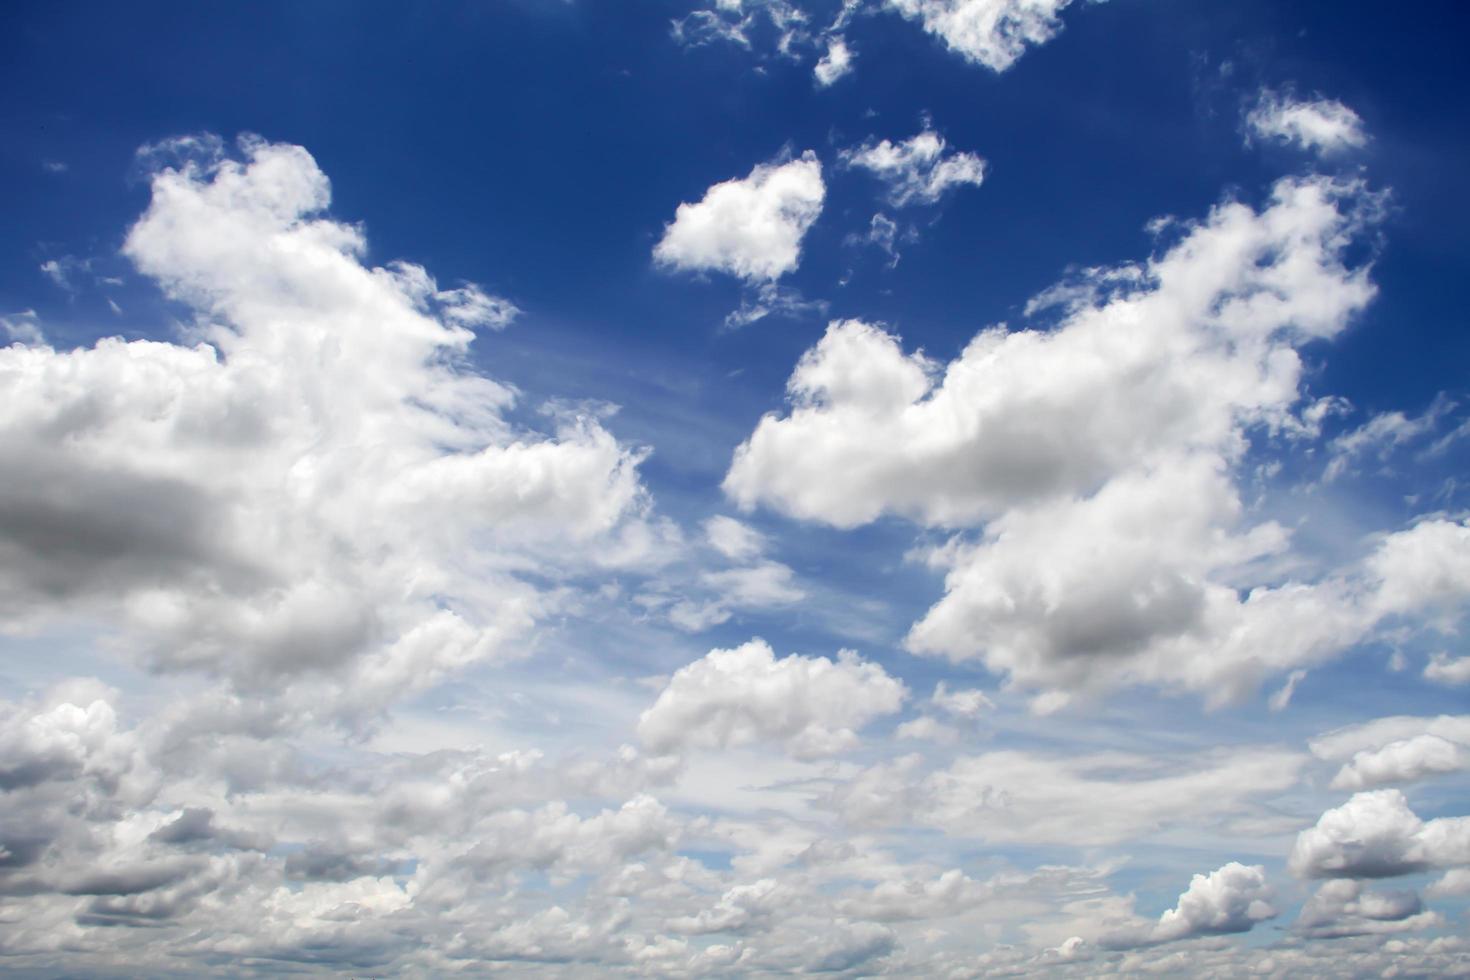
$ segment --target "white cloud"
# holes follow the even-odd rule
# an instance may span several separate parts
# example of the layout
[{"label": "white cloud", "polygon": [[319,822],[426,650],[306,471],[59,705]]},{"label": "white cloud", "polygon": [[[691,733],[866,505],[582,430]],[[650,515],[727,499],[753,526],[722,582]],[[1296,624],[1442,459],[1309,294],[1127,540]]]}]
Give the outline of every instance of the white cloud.
[{"label": "white cloud", "polygon": [[1430,734],[1421,734],[1408,739],[1391,742],[1379,748],[1359,751],[1337,773],[1330,785],[1335,789],[1361,790],[1392,783],[1416,781],[1431,776],[1470,769],[1470,747]]},{"label": "white cloud", "polygon": [[1470,895],[1470,868],[1455,868],[1449,870],[1438,880],[1430,884],[1425,893],[1431,897],[1454,897],[1466,895]]},{"label": "white cloud", "polygon": [[1262,213],[1238,203],[1223,204],[1166,253],[1136,270],[1131,285],[1071,310],[1065,322],[1050,331],[990,329],[982,333],[948,366],[903,351],[896,336],[858,320],[836,321],[798,364],[787,385],[794,406],[787,417],[768,416],[736,453],[724,487],[742,507],[768,504],[794,516],[851,528],[892,512],[933,526],[977,523],[1020,503],[1093,491],[1110,477],[1163,455],[1205,451],[1234,455],[1246,424],[1287,425],[1301,371],[1295,345],[1336,334],[1375,294],[1365,269],[1348,269],[1340,257],[1367,208],[1360,187],[1311,178],[1282,180]]},{"label": "white cloud", "polygon": [[820,162],[810,150],[797,159],[757,165],[748,176],[712,185],[698,203],[681,203],[653,253],[658,264],[685,271],[722,271],[741,278],[754,285],[775,280],[799,266],[801,240],[820,214],[825,194]]},{"label": "white cloud", "polygon": [[1295,670],[1289,674],[1284,684],[1269,698],[1268,705],[1273,712],[1279,712],[1285,710],[1289,705],[1295,693],[1296,687],[1306,676],[1307,672],[1303,670]]},{"label": "white cloud", "polygon": [[1317,938],[1339,938],[1361,935],[1383,935],[1423,929],[1444,923],[1436,913],[1424,911],[1417,895],[1411,891],[1376,892],[1365,889],[1361,882],[1350,879],[1335,879],[1323,883],[1304,905],[1295,924],[1297,932]]},{"label": "white cloud", "polygon": [[1330,460],[1322,478],[1330,483],[1348,471],[1356,460],[1371,451],[1376,451],[1380,461],[1385,461],[1392,451],[1434,430],[1440,418],[1457,407],[1453,401],[1440,395],[1421,416],[1411,418],[1398,411],[1380,413],[1359,427],[1336,436],[1328,445]]},{"label": "white cloud", "polygon": [[0,327],[10,342],[28,345],[43,345],[46,341],[40,326],[39,318],[34,310],[27,309],[18,313],[0,316]]},{"label": "white cloud", "polygon": [[946,154],[947,142],[936,132],[927,128],[910,139],[897,143],[884,139],[843,151],[842,160],[849,166],[869,171],[887,185],[887,198],[896,208],[915,204],[934,204],[953,188],[981,185],[985,174],[985,162],[973,153],[953,151]]},{"label": "white cloud", "polygon": [[875,718],[896,712],[905,698],[905,687],[875,663],[867,662],[844,650],[835,662],[823,657],[790,656],[777,660],[766,642],[754,640],[734,649],[713,651],[676,672],[651,708],[642,713],[638,723],[639,736],[652,752],[665,753],[688,748],[721,748],[763,741],[779,742],[797,758],[813,758],[847,751],[857,745],[856,731]]},{"label": "white cloud", "polygon": [[1430,735],[1462,745],[1470,745],[1470,715],[1462,716],[1441,715],[1436,717],[1392,716],[1334,730],[1311,740],[1309,746],[1313,754],[1319,758],[1329,760],[1346,760],[1361,752],[1371,752],[1392,743],[1416,738],[1422,735]]},{"label": "white cloud", "polygon": [[783,57],[796,58],[798,49],[811,45],[812,35],[806,26],[810,18],[798,5],[787,0],[716,0],[672,22],[671,32],[676,43],[693,48],[716,42],[731,43],[747,49],[753,48],[752,35],[763,21],[775,32],[775,51]]},{"label": "white cloud", "polygon": [[1266,210],[1223,204],[1162,255],[1126,275],[1092,272],[1098,289],[1074,294],[1054,330],[985,330],[952,362],[942,367],[876,326],[841,320],[799,362],[788,383],[792,406],[787,416],[767,415],[734,455],[724,489],[742,508],[765,504],[800,518],[853,528],[890,512],[929,526],[985,525],[978,542],[959,537],[929,552],[930,564],[946,570],[945,596],[914,626],[905,643],[914,652],[980,662],[1014,682],[1051,690],[1035,707],[1052,710],[1069,691],[1142,683],[1197,690],[1215,704],[1244,696],[1267,674],[1309,667],[1360,641],[1383,619],[1431,610],[1448,629],[1470,595],[1470,527],[1435,518],[1383,537],[1369,558],[1312,583],[1251,581],[1252,569],[1288,552],[1288,532],[1270,521],[1247,526],[1234,472],[1255,430],[1299,433],[1300,344],[1338,334],[1375,293],[1364,269],[1345,266],[1341,254],[1379,205],[1359,187],[1314,177],[1279,181]]},{"label": "white cloud", "polygon": [[854,57],[842,36],[831,36],[827,42],[827,50],[816,64],[813,71],[815,82],[819,87],[826,88],[852,72]]},{"label": "white cloud", "polygon": [[[863,234],[851,233],[844,240],[844,244],[851,246],[871,245],[880,249],[889,256],[888,268],[895,268],[901,256],[896,247],[900,237],[898,224],[882,212],[872,214],[867,232]],[[915,237],[911,228],[908,233],[902,236],[905,240]]]},{"label": "white cloud", "polygon": [[151,204],[126,237],[125,255],[198,316],[185,343],[107,339],[74,351],[12,347],[0,351],[0,385],[9,407],[0,429],[7,465],[0,481],[0,605],[13,620],[36,626],[84,611],[120,628],[157,668],[206,670],[247,688],[271,687],[306,715],[370,712],[470,662],[497,654],[549,607],[549,599],[515,574],[526,567],[555,578],[573,540],[595,556],[646,507],[636,470],[641,454],[621,446],[593,418],[567,419],[554,439],[518,429],[502,417],[514,393],[464,367],[471,322],[500,327],[515,308],[470,286],[445,292],[417,265],[366,266],[361,228],[321,216],[330,199],[329,182],[305,149],[246,138],[241,162],[222,157],[215,140],[188,144],[204,153],[153,174]]},{"label": "white cloud", "polygon": [[968,689],[950,690],[946,682],[939,681],[930,700],[935,707],[953,716],[973,720],[994,709],[994,704],[984,692],[978,689]]},{"label": "white cloud", "polygon": [[925,30],[942,40],[948,48],[974,63],[978,63],[996,72],[1004,72],[1022,55],[1028,45],[1040,45],[1051,39],[1060,29],[1059,13],[1071,0],[886,0],[888,6],[909,19],[921,21]]},{"label": "white cloud", "polygon": [[736,561],[746,561],[759,557],[765,549],[765,538],[746,524],[728,516],[716,515],[703,522],[706,538],[710,546],[727,558]]},{"label": "white cloud", "polygon": [[1323,813],[1314,827],[1299,833],[1287,863],[1297,876],[1313,878],[1374,878],[1398,876],[1436,868],[1445,868],[1470,864],[1470,817],[1446,817],[1423,822],[1410,808],[1399,790],[1388,789],[1357,793],[1347,803]]},{"label": "white cloud", "polygon": [[1445,653],[1441,652],[1432,655],[1423,672],[1423,676],[1434,683],[1451,686],[1458,686],[1470,683],[1470,656],[1452,657]]},{"label": "white cloud", "polygon": [[1254,137],[1294,144],[1301,149],[1325,156],[1364,146],[1368,139],[1359,116],[1340,102],[1328,99],[1300,100],[1290,94],[1264,90],[1246,117],[1247,132]]},{"label": "white cloud", "polygon": [[1265,870],[1261,865],[1247,866],[1231,861],[1208,875],[1195,874],[1187,890],[1180,895],[1177,906],[1162,913],[1158,921],[1149,927],[1125,929],[1104,937],[1103,945],[1119,948],[1165,943],[1198,936],[1221,935],[1250,931],[1258,922],[1274,918],[1277,913],[1270,901],[1274,893],[1266,881]]}]

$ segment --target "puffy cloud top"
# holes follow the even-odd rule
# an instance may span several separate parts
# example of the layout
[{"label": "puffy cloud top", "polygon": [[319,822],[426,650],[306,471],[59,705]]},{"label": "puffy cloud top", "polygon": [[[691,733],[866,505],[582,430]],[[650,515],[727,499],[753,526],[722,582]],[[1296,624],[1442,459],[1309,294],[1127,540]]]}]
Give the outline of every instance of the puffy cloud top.
[{"label": "puffy cloud top", "polygon": [[844,752],[857,744],[856,730],[878,717],[898,711],[906,695],[905,687],[875,663],[865,662],[850,651],[842,651],[835,662],[824,657],[790,656],[778,660],[766,642],[754,640],[734,649],[715,650],[676,672],[651,708],[641,714],[637,732],[651,751],[662,753],[691,748],[720,748],[762,741],[777,741],[798,758],[813,758]]},{"label": "puffy cloud top", "polygon": [[723,271],[753,283],[770,282],[798,267],[801,241],[822,210],[825,193],[821,165],[815,154],[809,151],[793,161],[759,164],[745,177],[712,185],[698,203],[681,203],[653,253],[656,263],[682,271]]},{"label": "puffy cloud top", "polygon": [[124,254],[197,315],[183,343],[108,339],[71,351],[15,346],[0,350],[0,383],[9,407],[0,423],[0,569],[0,609],[36,622],[83,609],[119,624],[164,668],[205,670],[255,690],[294,680],[283,701],[308,714],[369,712],[457,667],[502,651],[546,606],[541,593],[514,573],[531,566],[555,577],[569,540],[595,551],[638,515],[645,498],[635,470],[642,454],[620,446],[593,418],[566,418],[555,438],[518,430],[502,417],[514,399],[511,390],[467,369],[462,359],[476,325],[503,328],[515,308],[472,285],[441,291],[426,270],[406,263],[370,268],[362,229],[322,216],[330,201],[330,182],[304,148],[245,138],[239,160],[226,157],[218,139],[179,141],[146,155],[146,161],[174,160],[152,174],[152,202],[125,239]]},{"label": "puffy cloud top", "polygon": [[1423,822],[1409,807],[1406,798],[1396,789],[1357,793],[1347,803],[1323,813],[1316,826],[1300,833],[1290,854],[1289,867],[1297,876],[1321,878],[1376,878],[1397,876],[1435,868],[1470,864],[1470,817],[1447,817]]},{"label": "puffy cloud top", "polygon": [[972,62],[980,64],[996,72],[1004,72],[1022,55],[1028,45],[1040,45],[1051,39],[1060,28],[1059,14],[1071,0],[887,0],[887,5],[911,20],[919,20],[926,31],[942,40],[947,47]]}]

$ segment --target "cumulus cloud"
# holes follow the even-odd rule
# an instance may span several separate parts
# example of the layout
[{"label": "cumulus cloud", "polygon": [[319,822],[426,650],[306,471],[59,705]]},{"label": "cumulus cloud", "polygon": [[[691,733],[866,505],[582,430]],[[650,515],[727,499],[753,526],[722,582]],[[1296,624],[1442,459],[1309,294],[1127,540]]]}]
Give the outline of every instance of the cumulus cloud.
[{"label": "cumulus cloud", "polygon": [[980,64],[998,73],[1009,69],[1029,46],[1040,45],[1051,39],[1061,28],[1059,14],[1071,0],[887,0],[887,6],[911,20],[918,20],[926,31],[940,39],[948,48],[971,62]]},{"label": "cumulus cloud", "polygon": [[182,342],[103,340],[71,351],[15,346],[0,351],[0,383],[10,407],[0,425],[0,444],[8,461],[0,485],[0,609],[32,627],[83,610],[116,623],[155,667],[205,671],[247,688],[289,686],[302,712],[370,711],[469,662],[495,655],[549,606],[541,591],[516,577],[524,567],[555,577],[568,541],[606,550],[646,505],[636,470],[642,453],[622,446],[592,418],[568,418],[552,438],[505,422],[513,391],[464,367],[473,325],[504,327],[515,308],[471,285],[445,291],[418,265],[367,266],[362,229],[323,216],[331,196],[327,178],[304,148],[245,138],[239,160],[226,157],[216,140],[173,147],[174,164],[153,172],[151,204],[126,237],[124,254],[197,316]]},{"label": "cumulus cloud", "polygon": [[1222,935],[1249,931],[1259,922],[1276,917],[1276,911],[1270,903],[1274,890],[1267,884],[1264,867],[1231,862],[1210,873],[1194,875],[1187,890],[1180,895],[1177,906],[1164,912],[1152,927],[1118,932],[1104,938],[1103,945],[1118,948],[1164,943],[1204,935]]},{"label": "cumulus cloud", "polygon": [[1379,748],[1359,751],[1338,772],[1330,785],[1335,789],[1361,790],[1392,783],[1417,781],[1426,777],[1470,769],[1470,747],[1430,734],[1422,734],[1409,739],[1391,742]]},{"label": "cumulus cloud", "polygon": [[980,186],[985,176],[985,162],[974,153],[948,151],[947,142],[936,132],[927,128],[910,139],[896,143],[886,139],[876,142],[869,142],[842,152],[842,160],[848,166],[868,171],[886,184],[888,201],[897,208],[917,204],[934,204],[953,189],[965,186]]},{"label": "cumulus cloud", "polygon": [[1264,90],[1246,116],[1247,133],[1252,137],[1292,144],[1301,149],[1325,156],[1364,146],[1368,140],[1361,118],[1352,110],[1338,101],[1322,98],[1302,100],[1289,93]]},{"label": "cumulus cloud", "polygon": [[653,255],[657,264],[682,271],[721,271],[743,279],[752,284],[770,282],[798,267],[801,241],[821,212],[825,194],[820,161],[810,150],[797,159],[759,164],[745,178],[733,179],[711,186],[699,202],[679,204],[674,221],[667,225]]},{"label": "cumulus cloud", "polygon": [[898,711],[906,695],[905,687],[875,663],[864,661],[850,651],[842,651],[835,662],[824,657],[790,656],[778,660],[766,642],[756,639],[734,649],[715,650],[676,672],[653,705],[639,717],[638,734],[646,746],[657,754],[693,748],[721,748],[763,741],[777,742],[797,758],[813,758],[845,752],[857,745],[857,730],[878,717]]},{"label": "cumulus cloud", "polygon": [[1055,330],[986,330],[947,366],[903,350],[897,337],[879,327],[853,320],[835,321],[820,342],[802,357],[787,385],[793,406],[787,417],[768,416],[735,454],[724,488],[743,507],[768,504],[794,516],[852,528],[888,512],[940,526],[973,523],[1034,499],[1086,493],[1142,460],[1195,451],[1234,451],[1245,423],[1287,425],[1301,372],[1295,345],[1336,334],[1375,294],[1365,269],[1344,266],[1341,254],[1364,216],[1362,187],[1309,178],[1282,180],[1263,212],[1235,202],[1222,205],[1163,255],[1129,271],[1121,288],[1075,308]]},{"label": "cumulus cloud", "polygon": [[1412,891],[1377,892],[1366,889],[1361,882],[1350,879],[1334,879],[1323,883],[1303,906],[1295,924],[1296,931],[1315,938],[1339,938],[1362,935],[1383,935],[1423,929],[1442,924],[1441,916],[1424,910],[1417,894]]},{"label": "cumulus cloud", "polygon": [[[1267,674],[1312,666],[1353,645],[1386,618],[1437,608],[1453,620],[1470,594],[1463,524],[1434,518],[1382,538],[1365,562],[1313,583],[1263,581],[1243,591],[1242,575],[1290,546],[1288,532],[1270,521],[1247,525],[1234,471],[1256,431],[1300,434],[1301,344],[1337,335],[1375,293],[1364,268],[1345,265],[1342,254],[1379,205],[1359,185],[1312,177],[1280,181],[1264,211],[1229,202],[1185,230],[1176,245],[1141,266],[1084,273],[1094,288],[1068,293],[1061,322],[1050,331],[993,329],[983,332],[950,364],[940,365],[876,325],[840,320],[801,358],[788,383],[791,411],[766,416],[734,456],[723,487],[744,508],[764,504],[800,518],[851,528],[892,513],[932,527],[985,526],[978,541],[960,537],[927,552],[930,565],[946,571],[945,596],[914,626],[905,643],[913,652],[981,662],[1015,682],[1060,692],[1142,682],[1198,690],[1215,703],[1243,696]],[[1060,705],[1060,693],[1037,702],[1038,709]]]},{"label": "cumulus cloud", "polygon": [[1423,822],[1409,807],[1406,799],[1398,790],[1390,789],[1356,793],[1347,803],[1324,812],[1314,827],[1299,833],[1287,863],[1295,875],[1312,878],[1381,878],[1470,864],[1470,817],[1446,817]]}]

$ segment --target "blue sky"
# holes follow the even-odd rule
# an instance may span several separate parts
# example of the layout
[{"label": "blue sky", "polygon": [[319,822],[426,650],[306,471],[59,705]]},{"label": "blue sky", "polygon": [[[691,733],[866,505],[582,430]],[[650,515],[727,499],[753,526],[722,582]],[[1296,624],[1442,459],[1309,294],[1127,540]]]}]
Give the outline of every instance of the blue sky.
[{"label": "blue sky", "polygon": [[0,262],[0,383],[10,407],[0,429],[0,855],[6,966],[21,975],[358,973],[592,975],[1365,975],[1463,972],[1470,873],[1470,658],[1461,629],[1470,592],[1463,268],[1469,218],[1462,9],[1440,2],[1394,18],[1366,5],[1055,0],[502,0],[484,4],[14,4],[0,33],[0,179],[8,190]]}]

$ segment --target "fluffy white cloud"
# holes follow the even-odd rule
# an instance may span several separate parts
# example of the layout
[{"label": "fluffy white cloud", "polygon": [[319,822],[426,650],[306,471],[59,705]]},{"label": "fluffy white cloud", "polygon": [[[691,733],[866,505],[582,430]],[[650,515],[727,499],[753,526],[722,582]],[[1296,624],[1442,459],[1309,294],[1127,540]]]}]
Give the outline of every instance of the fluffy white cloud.
[{"label": "fluffy white cloud", "polygon": [[1289,94],[1267,90],[1262,92],[1257,102],[1246,115],[1247,132],[1254,137],[1294,144],[1300,148],[1322,155],[1329,155],[1365,145],[1368,139],[1360,117],[1352,110],[1338,101],[1326,99],[1300,100]]},{"label": "fluffy white cloud", "polygon": [[1188,889],[1180,897],[1177,907],[1163,913],[1149,938],[1162,942],[1193,936],[1249,931],[1257,922],[1275,917],[1275,911],[1269,903],[1273,890],[1266,884],[1264,867],[1258,865],[1246,866],[1231,862],[1208,875],[1195,875]]},{"label": "fluffy white cloud", "polygon": [[514,575],[526,567],[554,577],[572,540],[597,553],[645,507],[636,467],[642,455],[620,445],[592,418],[564,418],[554,439],[517,429],[502,418],[514,393],[463,365],[472,324],[503,327],[515,308],[471,286],[441,291],[426,271],[414,265],[366,266],[362,229],[321,215],[331,199],[328,180],[304,148],[242,139],[242,160],[227,159],[215,140],[173,146],[193,155],[152,175],[152,203],[127,236],[123,253],[197,316],[183,343],[108,339],[72,351],[14,346],[0,351],[0,385],[9,408],[0,424],[0,448],[7,459],[0,488],[0,610],[31,628],[82,610],[118,624],[155,666],[221,673],[241,686],[278,688],[287,677],[300,712],[370,711],[469,662],[496,654],[549,606],[546,596]]},{"label": "fluffy white cloud", "polygon": [[953,151],[948,153],[946,141],[936,131],[926,129],[910,139],[896,143],[886,140],[870,142],[843,152],[842,159],[849,166],[869,171],[885,183],[889,202],[898,208],[912,204],[933,204],[955,187],[981,185],[985,174],[985,162],[973,153]]},{"label": "fluffy white cloud", "polygon": [[1424,911],[1418,895],[1411,891],[1376,892],[1365,889],[1361,882],[1350,879],[1333,879],[1322,884],[1303,906],[1295,925],[1297,931],[1316,938],[1338,938],[1360,935],[1383,935],[1423,929],[1443,923],[1437,913]]},{"label": "fluffy white cloud", "polygon": [[1439,684],[1457,686],[1470,683],[1470,656],[1453,657],[1441,652],[1432,655],[1423,672],[1426,679]]},{"label": "fluffy white cloud", "polygon": [[712,185],[698,203],[681,203],[653,253],[657,264],[681,270],[726,272],[754,284],[772,281],[799,266],[801,240],[820,214],[825,195],[820,162],[810,150],[797,159],[759,164],[745,177]]},{"label": "fluffy white cloud", "polygon": [[887,5],[909,19],[920,21],[925,30],[942,40],[947,47],[972,62],[980,64],[996,72],[1004,72],[1022,55],[1028,45],[1040,45],[1051,39],[1060,29],[1059,13],[1071,0],[887,0]]},{"label": "fluffy white cloud", "polygon": [[[1270,521],[1246,527],[1235,472],[1255,430],[1302,434],[1310,425],[1294,413],[1300,397],[1300,344],[1337,334],[1374,294],[1365,269],[1345,266],[1341,254],[1379,205],[1357,185],[1306,177],[1280,181],[1265,211],[1226,203],[1146,266],[1084,273],[1087,286],[1052,298],[1065,304],[1061,323],[1050,331],[989,329],[944,368],[877,327],[855,321],[836,322],[798,364],[787,385],[793,406],[787,416],[767,415],[735,455],[723,486],[740,506],[770,505],[794,516],[851,528],[891,512],[931,526],[985,525],[979,540],[953,539],[927,556],[946,573],[945,596],[914,626],[906,641],[910,651],[981,662],[1015,682],[1059,692],[1140,683],[1195,689],[1217,704],[1251,692],[1266,674],[1311,667],[1355,643],[1386,618],[1435,610],[1450,625],[1470,595],[1465,525],[1432,519],[1383,538],[1365,561],[1310,584],[1249,579],[1255,566],[1287,550],[1288,532]],[[1052,693],[1036,705],[1054,709],[1062,697]]]},{"label": "fluffy white cloud", "polygon": [[815,82],[820,87],[828,87],[852,72],[854,56],[841,35],[828,38],[826,51],[816,64],[813,71]]},{"label": "fluffy white cloud", "polygon": [[724,488],[743,507],[768,504],[794,516],[852,528],[890,512],[935,525],[968,524],[1034,499],[1091,493],[1110,477],[1155,459],[1195,452],[1238,452],[1245,425],[1288,425],[1302,369],[1295,345],[1336,334],[1375,294],[1365,269],[1346,268],[1341,257],[1371,202],[1359,186],[1310,177],[1279,182],[1269,207],[1259,213],[1240,203],[1223,204],[1163,255],[1113,278],[1116,288],[1073,303],[1063,323],[1050,331],[987,329],[947,366],[903,351],[897,338],[875,326],[851,320],[834,322],[820,342],[802,357],[787,385],[794,406],[787,417],[767,416],[735,454]]},{"label": "fluffy white cloud", "polygon": [[1327,878],[1375,878],[1397,876],[1434,868],[1470,865],[1470,817],[1446,817],[1423,822],[1411,809],[1401,792],[1391,789],[1357,793],[1347,803],[1323,813],[1314,827],[1299,833],[1287,863],[1294,874],[1304,877]]},{"label": "fluffy white cloud", "polygon": [[1337,773],[1330,785],[1335,789],[1362,790],[1391,783],[1415,781],[1433,775],[1470,769],[1470,747],[1430,734],[1422,734],[1409,739],[1391,742],[1379,748],[1359,751]]},{"label": "fluffy white cloud", "polygon": [[1120,931],[1104,938],[1104,945],[1120,948],[1163,943],[1204,935],[1219,935],[1250,931],[1258,922],[1274,918],[1277,913],[1270,903],[1274,890],[1267,884],[1264,867],[1230,862],[1207,875],[1195,874],[1187,890],[1181,894],[1176,907],[1165,911],[1151,927]]},{"label": "fluffy white cloud", "polygon": [[863,661],[850,651],[842,651],[835,662],[823,657],[790,656],[777,660],[770,646],[759,639],[733,649],[714,651],[675,672],[653,706],[641,714],[638,724],[639,735],[651,752],[666,753],[688,748],[720,748],[762,741],[777,741],[798,758],[813,758],[842,752],[857,746],[856,730],[878,717],[896,712],[906,696],[905,687],[876,664]]}]

